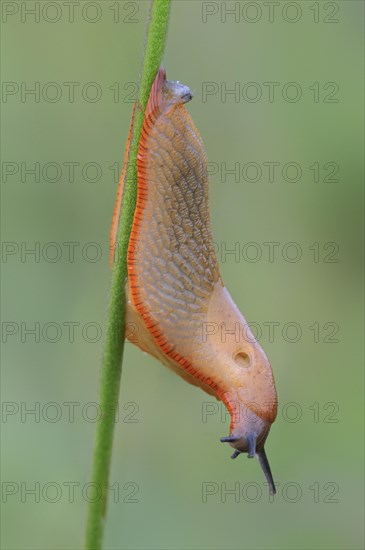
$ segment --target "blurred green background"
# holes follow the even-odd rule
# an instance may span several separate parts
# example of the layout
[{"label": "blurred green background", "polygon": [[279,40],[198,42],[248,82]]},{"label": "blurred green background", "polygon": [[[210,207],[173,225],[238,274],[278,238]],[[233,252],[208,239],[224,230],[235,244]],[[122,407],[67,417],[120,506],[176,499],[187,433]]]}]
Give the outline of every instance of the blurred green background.
[{"label": "blurred green background", "polygon": [[[279,413],[266,446],[279,492],[271,503],[258,463],[241,458],[231,462],[229,448],[218,441],[229,432],[229,419],[218,403],[130,345],[126,345],[119,413],[115,436],[105,548],[116,549],[254,549],[363,549],[363,294],[362,197],[363,157],[363,3],[358,1],[316,2],[280,2],[278,6],[262,2],[198,2],[174,0],[164,63],[169,78],[189,85],[196,95],[188,107],[203,138],[211,166],[211,201],[213,229],[224,280],[272,362],[279,396]],[[149,2],[76,2],[73,23],[69,7],[61,2],[2,2],[2,210],[3,255],[2,333],[2,547],[8,549],[73,549],[82,547],[88,500],[95,495],[89,485],[100,365],[109,288],[108,235],[116,191],[115,164],[121,162],[130,119],[134,84],[139,79]],[[39,162],[40,177],[25,172]],[[279,163],[270,182],[268,163]],[[225,95],[223,90],[235,88],[240,95]],[[69,176],[70,163],[76,163],[74,179]],[[239,175],[223,174],[238,165]],[[203,97],[206,82],[214,94]],[[269,98],[269,82],[278,82]],[[39,10],[34,17],[26,13],[26,8]],[[238,247],[239,256],[223,252]],[[266,243],[275,243],[273,258]],[[35,88],[36,95],[25,94],[26,89]],[[74,101],[68,94],[74,85]],[[35,256],[24,252],[35,248]]]}]

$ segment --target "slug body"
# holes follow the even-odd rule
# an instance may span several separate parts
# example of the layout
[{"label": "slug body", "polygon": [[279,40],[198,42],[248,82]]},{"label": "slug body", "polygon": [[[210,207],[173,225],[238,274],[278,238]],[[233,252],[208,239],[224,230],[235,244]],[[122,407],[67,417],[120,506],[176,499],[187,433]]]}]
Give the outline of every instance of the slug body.
[{"label": "slug body", "polygon": [[[132,323],[139,328],[131,340],[143,350],[158,359],[186,380],[223,401],[231,415],[230,436],[221,439],[228,442],[235,450],[232,459],[246,451],[249,457],[258,455],[270,484],[271,493],[276,491],[263,446],[277,413],[277,397],[272,371],[266,355],[254,337],[245,319],[234,303],[221,278],[212,238],[209,211],[207,161],[201,138],[184,104],[192,98],[189,88],[177,82],[167,81],[165,71],[160,69],[153,84],[144,120],[137,162],[138,180],[137,203],[128,250],[127,323]],[[114,251],[124,175],[122,174],[111,236],[111,247]]]}]

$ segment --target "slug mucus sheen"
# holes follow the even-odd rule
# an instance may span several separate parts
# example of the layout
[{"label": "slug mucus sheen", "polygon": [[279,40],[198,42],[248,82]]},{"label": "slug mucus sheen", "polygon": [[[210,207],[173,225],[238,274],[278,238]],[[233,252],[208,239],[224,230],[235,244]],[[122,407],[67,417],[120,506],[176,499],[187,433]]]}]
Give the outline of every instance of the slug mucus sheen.
[{"label": "slug mucus sheen", "polygon": [[[223,402],[231,415],[230,435],[220,439],[234,447],[233,458],[244,452],[251,458],[257,455],[268,482],[271,494],[275,494],[275,487],[264,447],[271,425],[277,415],[277,395],[272,371],[268,359],[224,285],[221,277],[212,239],[209,208],[207,162],[202,140],[185,106],[193,98],[190,89],[178,82],[167,81],[164,69],[160,68],[156,76],[147,105],[138,152],[137,169],[138,178],[137,201],[127,255],[128,279],[126,283],[127,307],[126,324],[138,327],[136,345],[166,365],[190,383],[199,387]],[[111,262],[113,262],[129,145],[133,124],[133,116],[118,191],[111,232]],[[221,327],[229,329],[239,326],[240,339],[230,334],[223,338]]]}]

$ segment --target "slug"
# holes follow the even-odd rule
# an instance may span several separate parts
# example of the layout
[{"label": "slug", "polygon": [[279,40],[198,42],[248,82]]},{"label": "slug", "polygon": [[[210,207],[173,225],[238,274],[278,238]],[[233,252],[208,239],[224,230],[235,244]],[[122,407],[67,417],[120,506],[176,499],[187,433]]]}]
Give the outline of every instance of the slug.
[{"label": "slug", "polygon": [[[187,86],[167,80],[165,70],[160,68],[153,84],[145,114],[137,161],[137,201],[127,255],[128,279],[126,283],[127,307],[126,324],[132,323],[139,328],[137,346],[159,360],[187,381],[223,402],[231,415],[230,434],[220,440],[229,443],[234,450],[232,459],[245,452],[251,458],[257,455],[268,482],[271,495],[276,492],[264,445],[271,426],[277,415],[277,395],[270,363],[222,281],[212,239],[208,195],[207,160],[202,140],[184,104],[192,99],[192,93]],[[123,171],[120,179],[111,232],[111,263],[113,260],[128,150],[133,123],[132,118]]]}]

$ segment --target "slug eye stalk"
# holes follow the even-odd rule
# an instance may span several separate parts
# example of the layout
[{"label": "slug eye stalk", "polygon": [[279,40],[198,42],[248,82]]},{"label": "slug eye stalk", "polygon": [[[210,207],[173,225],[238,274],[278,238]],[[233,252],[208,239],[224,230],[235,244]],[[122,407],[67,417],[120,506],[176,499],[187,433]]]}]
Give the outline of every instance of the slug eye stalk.
[{"label": "slug eye stalk", "polygon": [[276,489],[271,470],[265,450],[263,449],[257,453],[261,467],[265,475],[267,481],[269,485],[269,490],[271,495],[275,495],[276,493]]}]

